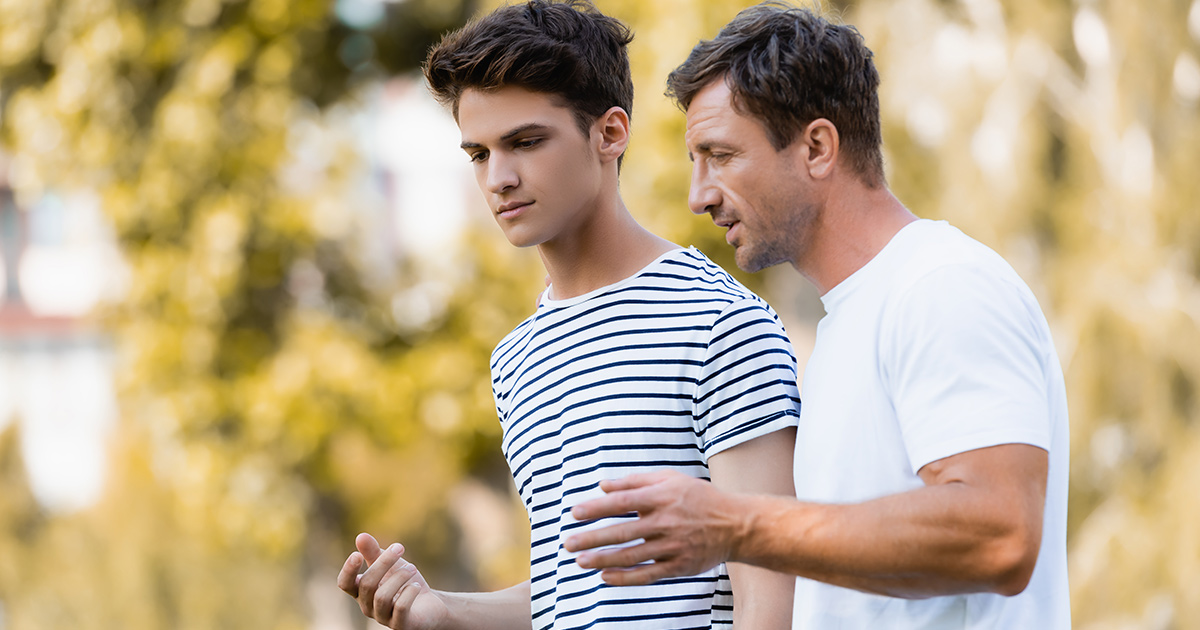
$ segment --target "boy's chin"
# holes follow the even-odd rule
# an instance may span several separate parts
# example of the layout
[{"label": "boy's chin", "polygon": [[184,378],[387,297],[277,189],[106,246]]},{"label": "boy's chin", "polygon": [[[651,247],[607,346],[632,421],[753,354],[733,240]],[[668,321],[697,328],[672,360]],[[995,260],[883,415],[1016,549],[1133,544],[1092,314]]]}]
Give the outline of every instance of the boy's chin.
[{"label": "boy's chin", "polygon": [[527,248],[534,247],[543,243],[545,239],[540,238],[536,235],[525,233],[520,230],[506,231],[505,236],[509,243],[515,247],[520,248]]}]

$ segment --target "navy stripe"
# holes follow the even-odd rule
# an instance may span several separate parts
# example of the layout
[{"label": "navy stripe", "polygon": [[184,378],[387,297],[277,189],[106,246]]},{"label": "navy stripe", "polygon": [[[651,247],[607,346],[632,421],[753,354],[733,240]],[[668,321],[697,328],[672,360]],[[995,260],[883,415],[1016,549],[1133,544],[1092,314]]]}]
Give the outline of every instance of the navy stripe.
[{"label": "navy stripe", "polygon": [[697,433],[692,427],[632,427],[630,428],[605,428],[582,435],[566,439],[560,446],[552,449],[547,449],[531,455],[520,464],[513,472],[514,479],[519,478],[525,467],[544,457],[562,454],[563,449],[579,441],[604,435],[650,433],[672,434],[677,433]]},{"label": "navy stripe", "polygon": [[[594,398],[569,405],[565,407],[550,417],[554,419],[570,416],[570,412],[600,403],[621,400],[686,400],[691,404],[692,398],[689,394],[619,393]],[[509,442],[519,439],[526,433],[541,426],[543,421],[532,415],[547,407],[551,403],[547,403],[537,407],[510,423],[509,430],[521,425],[526,418],[530,419],[528,425],[516,432]],[[650,414],[650,411],[644,411],[640,413]],[[567,426],[579,423],[573,422]]]},{"label": "navy stripe", "polygon": [[[514,452],[509,453],[505,445],[505,454],[511,463],[518,460],[526,449],[541,441],[561,435],[564,429],[570,428],[593,420],[626,416],[638,417],[661,416],[684,416],[690,419],[692,415],[691,409],[683,410],[629,410],[614,412],[605,412],[576,419],[563,424],[561,428],[538,436],[532,439]],[[505,442],[510,442],[506,437]]]},{"label": "navy stripe", "polygon": [[[648,382],[681,383],[687,383],[694,386],[698,384],[698,380],[694,377],[680,376],[659,376],[635,375],[588,382],[579,386],[557,394],[554,401],[541,405],[538,409],[544,408],[548,404],[582,391],[619,383]],[[569,381],[579,380],[577,374],[570,374],[536,392],[533,393],[510,409],[509,414],[516,413],[523,402],[531,401],[553,388],[561,385]],[[621,367],[635,362],[624,362],[605,367],[606,371],[613,367]]]}]

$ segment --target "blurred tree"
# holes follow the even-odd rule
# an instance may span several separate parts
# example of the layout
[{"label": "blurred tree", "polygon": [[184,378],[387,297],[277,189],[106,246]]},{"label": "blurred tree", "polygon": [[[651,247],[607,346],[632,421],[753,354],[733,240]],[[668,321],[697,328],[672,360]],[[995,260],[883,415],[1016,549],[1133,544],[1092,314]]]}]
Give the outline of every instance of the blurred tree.
[{"label": "blurred tree", "polygon": [[890,181],[902,200],[922,216],[947,219],[1003,254],[1032,285],[1049,317],[1066,375],[1072,424],[1069,553],[1075,626],[1079,628],[1200,628],[1200,503],[1181,494],[1196,483],[1200,411],[1195,393],[1200,374],[1200,217],[1196,205],[1200,159],[1200,65],[1200,2],[1082,3],[1053,0],[1017,3],[912,1],[863,3],[848,20],[858,24],[877,56],[883,80],[884,135]]},{"label": "blurred tree", "polygon": [[[474,468],[490,465],[496,435],[486,365],[497,327],[520,320],[535,290],[518,275],[492,278],[492,259],[462,260],[462,277],[486,283],[483,292],[464,285],[428,328],[409,332],[392,320],[387,295],[364,283],[351,232],[329,228],[329,212],[354,222],[346,203],[350,176],[360,168],[347,145],[304,191],[285,186],[286,169],[298,159],[293,129],[303,123],[323,125],[328,108],[355,98],[378,79],[415,68],[430,43],[475,10],[471,1],[413,0],[403,3],[258,0],[50,0],[0,3],[0,137],[12,156],[12,185],[26,202],[53,188],[92,188],[100,194],[132,273],[128,298],[106,316],[117,339],[123,416],[115,447],[120,454],[102,504],[82,515],[46,517],[8,493],[1,511],[0,549],[7,550],[0,588],[8,628],[304,627],[308,573],[328,586],[356,531],[366,528],[406,538],[417,557],[468,587],[478,578],[455,565],[459,551],[447,535],[449,489]],[[467,296],[490,295],[495,321],[475,322]],[[7,441],[5,469],[16,470]]]}]

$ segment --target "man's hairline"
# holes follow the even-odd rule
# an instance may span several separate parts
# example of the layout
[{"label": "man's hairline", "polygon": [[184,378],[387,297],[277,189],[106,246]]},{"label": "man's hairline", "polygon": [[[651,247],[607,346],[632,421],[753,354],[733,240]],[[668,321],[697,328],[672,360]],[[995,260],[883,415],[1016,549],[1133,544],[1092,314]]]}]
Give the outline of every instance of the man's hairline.
[{"label": "man's hairline", "polygon": [[[697,96],[718,81],[724,81],[729,93],[729,105],[734,112],[742,116],[750,119],[762,128],[776,153],[782,152],[798,142],[803,133],[799,131],[795,132],[785,145],[781,147],[776,147],[773,138],[774,134],[764,119],[750,111],[740,102],[739,93],[734,84],[730,82],[730,70],[725,70],[718,73],[714,72],[709,79],[692,91],[686,108],[681,107],[686,116]],[[804,123],[805,127],[816,120],[825,119],[836,129],[836,125],[826,117],[819,117]],[[676,99],[677,106],[683,106],[682,102]]]}]

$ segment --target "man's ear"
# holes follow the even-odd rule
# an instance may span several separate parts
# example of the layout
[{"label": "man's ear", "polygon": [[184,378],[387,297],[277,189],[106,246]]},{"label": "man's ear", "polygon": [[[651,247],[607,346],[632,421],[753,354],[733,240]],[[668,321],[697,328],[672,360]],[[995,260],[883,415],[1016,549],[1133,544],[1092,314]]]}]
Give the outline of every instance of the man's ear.
[{"label": "man's ear", "polygon": [[600,138],[599,151],[602,161],[610,161],[617,160],[626,150],[630,136],[630,120],[628,114],[623,108],[614,106],[599,117],[593,128],[598,130]]},{"label": "man's ear", "polygon": [[824,118],[819,118],[807,124],[798,140],[800,150],[798,156],[801,166],[807,170],[813,179],[825,179],[833,174],[840,151],[840,138],[837,130],[832,122]]}]

